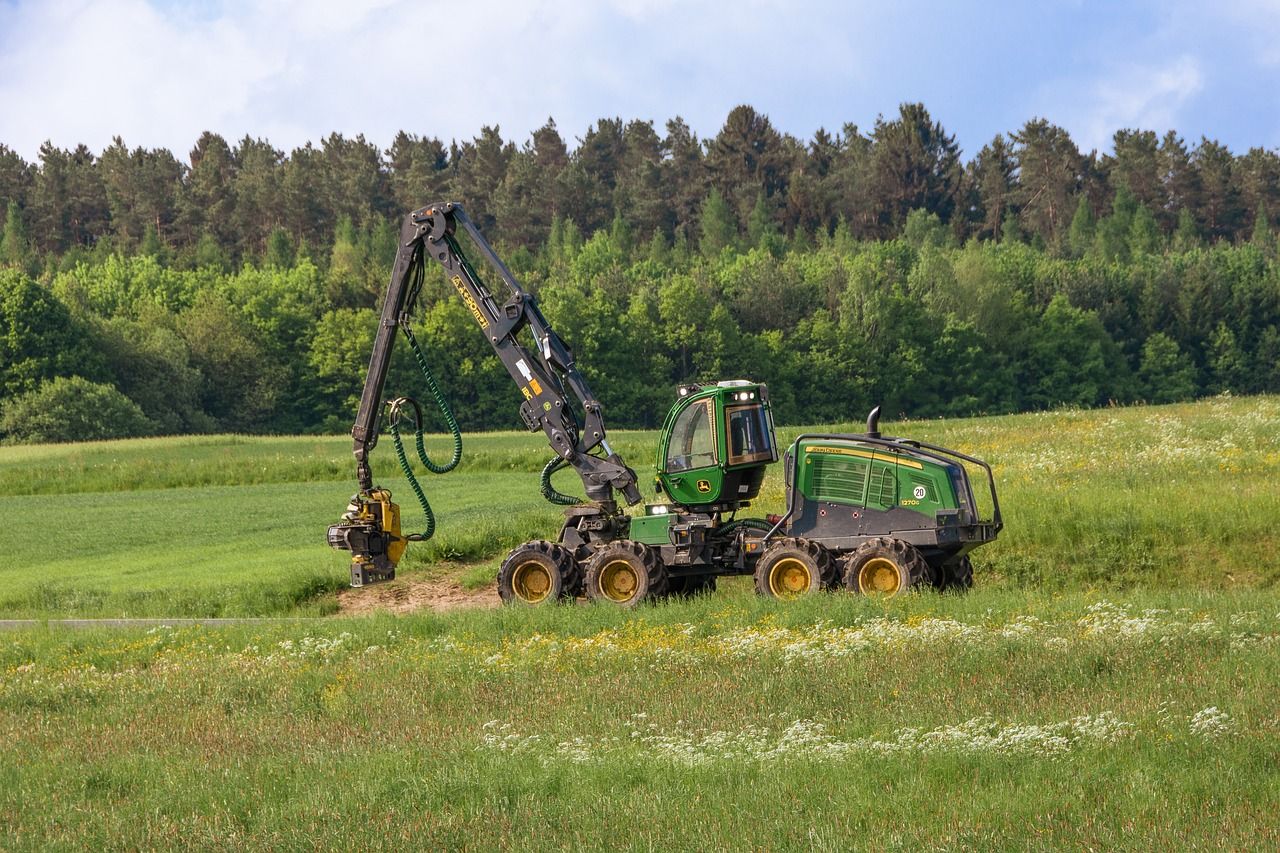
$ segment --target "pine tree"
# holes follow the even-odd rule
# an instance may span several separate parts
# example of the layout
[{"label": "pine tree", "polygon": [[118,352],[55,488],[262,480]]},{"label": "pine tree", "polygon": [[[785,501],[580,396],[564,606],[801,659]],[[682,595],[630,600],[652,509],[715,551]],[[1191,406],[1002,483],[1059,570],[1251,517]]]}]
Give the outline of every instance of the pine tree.
[{"label": "pine tree", "polygon": [[1162,242],[1158,224],[1150,211],[1145,205],[1139,204],[1133,215],[1128,236],[1128,243],[1131,256],[1136,257],[1141,255],[1158,253]]},{"label": "pine tree", "polygon": [[1080,194],[1075,213],[1072,219],[1068,235],[1068,246],[1073,257],[1082,257],[1089,251],[1094,242],[1096,234],[1096,220],[1086,195]]},{"label": "pine tree", "polygon": [[1000,235],[1000,243],[1014,243],[1019,242],[1022,238],[1021,229],[1019,225],[1019,218],[1017,214],[1011,210],[1006,213],[1001,226]]},{"label": "pine tree", "polygon": [[1203,139],[1192,155],[1192,162],[1200,177],[1201,188],[1199,208],[1194,211],[1202,232],[1210,242],[1233,237],[1244,216],[1244,210],[1240,202],[1240,194],[1233,176],[1235,159],[1227,148],[1216,141]]},{"label": "pine tree", "polygon": [[748,241],[751,246],[765,249],[776,257],[781,255],[785,247],[785,241],[779,233],[776,225],[770,213],[769,207],[765,200],[764,193],[760,192],[757,196],[756,204],[752,209],[748,222],[747,231]]},{"label": "pine tree", "polygon": [[1097,231],[1096,247],[1100,255],[1107,260],[1128,260],[1130,252],[1130,237],[1138,205],[1136,200],[1126,187],[1121,186],[1117,191],[1112,203],[1112,212],[1099,223]]},{"label": "pine tree", "polygon": [[1188,208],[1179,209],[1176,231],[1175,229],[1172,246],[1175,251],[1184,252],[1200,246],[1201,242],[1194,217]]},{"label": "pine tree", "polygon": [[1236,336],[1224,322],[1219,322],[1210,339],[1208,351],[1208,365],[1212,379],[1211,390],[1215,392],[1238,392],[1245,391],[1248,374],[1246,360],[1238,344]]},{"label": "pine tree", "polygon": [[660,265],[665,266],[671,262],[672,252],[667,240],[660,230],[654,232],[648,244],[645,256],[650,260]]},{"label": "pine tree", "polygon": [[1273,243],[1269,219],[1265,208],[1259,205],[1255,217],[1253,230],[1250,243],[1269,252],[1273,247]]},{"label": "pine tree", "polygon": [[724,198],[714,186],[708,194],[702,207],[700,219],[701,237],[699,243],[700,250],[705,257],[716,257],[726,248],[736,244],[738,230],[731,211]]},{"label": "pine tree", "polygon": [[634,250],[634,240],[631,225],[619,210],[615,215],[610,228],[610,240],[625,261],[629,261]]},{"label": "pine tree", "polygon": [[872,151],[869,189],[878,215],[882,236],[892,236],[898,233],[912,210],[923,209],[936,214],[943,223],[950,222],[963,176],[959,159],[959,149],[954,136],[947,134],[941,124],[933,120],[923,104],[901,104],[898,118],[892,121],[877,120],[872,136]]},{"label": "pine tree", "polygon": [[202,234],[195,248],[194,258],[197,268],[206,269],[213,269],[224,273],[230,270],[231,265],[226,253],[212,234],[206,232]]},{"label": "pine tree", "polygon": [[1069,223],[1070,199],[1080,191],[1087,163],[1067,131],[1042,119],[1034,119],[1012,135],[1019,172],[1018,186],[1013,200],[1019,208],[1021,225],[1031,234],[1040,236],[1046,245],[1056,245],[1060,232],[1065,231]]},{"label": "pine tree", "polygon": [[365,278],[365,256],[359,245],[354,225],[349,217],[339,218],[335,232],[326,279],[326,287],[329,304],[334,307],[371,307],[377,296],[362,292]]},{"label": "pine tree", "polygon": [[1114,156],[1104,159],[1103,168],[1110,172],[1114,186],[1125,186],[1141,205],[1145,205],[1150,210],[1159,210],[1163,208],[1166,198],[1165,188],[1161,180],[1157,135],[1152,131],[1125,130],[1115,132],[1113,139]]},{"label": "pine tree", "polygon": [[768,117],[744,104],[732,109],[718,135],[708,143],[705,163],[713,185],[719,190],[734,219],[739,222],[748,221],[760,193],[773,208],[784,198],[789,175],[789,164],[782,137],[772,125]]},{"label": "pine tree", "polygon": [[1139,375],[1147,401],[1153,403],[1170,403],[1190,399],[1196,393],[1195,368],[1189,357],[1181,351],[1176,342],[1161,331],[1148,338],[1143,347]]},{"label": "pine tree", "polygon": [[33,257],[21,210],[16,200],[9,200],[3,231],[3,238],[0,242],[0,263],[29,272]]},{"label": "pine tree", "polygon": [[977,235],[980,239],[998,239],[1006,216],[1010,211],[1016,183],[1015,177],[1016,165],[1012,150],[1003,135],[998,134],[991,142],[982,148],[969,168],[971,182],[977,197],[977,208],[975,212]]},{"label": "pine tree", "polygon": [[157,230],[154,224],[148,222],[145,226],[142,239],[139,246],[139,254],[147,257],[151,257],[163,261],[164,251],[164,247],[160,240]]},{"label": "pine tree", "polygon": [[291,239],[287,230],[281,227],[277,227],[272,230],[268,239],[264,260],[264,265],[269,268],[286,269],[293,268],[295,261],[295,255]]},{"label": "pine tree", "polygon": [[1172,129],[1163,138],[1159,152],[1159,162],[1160,176],[1164,190],[1164,202],[1157,215],[1163,219],[1167,228],[1169,219],[1176,215],[1175,230],[1181,230],[1184,212],[1188,213],[1193,230],[1196,224],[1191,212],[1199,209],[1202,201],[1203,187],[1200,174],[1194,165],[1184,142]]}]

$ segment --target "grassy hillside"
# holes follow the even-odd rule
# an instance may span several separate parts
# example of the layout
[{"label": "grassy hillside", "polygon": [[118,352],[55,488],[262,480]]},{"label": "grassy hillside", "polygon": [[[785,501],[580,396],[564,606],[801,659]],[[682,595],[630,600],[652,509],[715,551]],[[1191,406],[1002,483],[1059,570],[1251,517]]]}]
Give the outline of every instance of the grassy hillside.
[{"label": "grassy hillside", "polygon": [[192,628],[98,633],[36,631],[0,638],[0,843],[5,849],[74,848],[361,849],[1271,849],[1280,844],[1274,812],[1280,801],[1280,723],[1273,689],[1280,677],[1280,614],[1271,593],[1134,593],[1054,596],[978,589],[969,597],[915,596],[886,602],[841,595],[783,605],[742,592],[626,612],[604,607],[518,609],[211,629]]},{"label": "grassy hillside", "polygon": [[[354,487],[349,439],[204,436],[0,449],[0,511],[15,522],[1,535],[10,559],[0,566],[0,613],[8,615],[241,615],[326,611],[346,578],[346,559],[324,546],[324,528],[338,517]],[[1280,489],[1280,398],[1252,397],[1172,406],[1123,408],[947,421],[885,423],[885,430],[954,447],[993,462],[1008,525],[999,542],[978,552],[978,585],[996,588],[1271,588],[1280,578]],[[412,549],[403,567],[408,573],[446,558],[481,564],[474,574],[484,578],[509,546],[529,538],[555,535],[560,514],[537,495],[537,471],[548,454],[540,435],[497,433],[466,437],[464,464],[452,474],[424,480],[440,517],[436,539]],[[389,442],[375,450],[375,469],[404,503],[409,528],[421,525],[420,514],[396,467]],[[613,443],[650,483],[655,433],[620,432]],[[782,474],[776,466],[753,513],[782,510]],[[556,481],[568,492],[577,484],[570,471]],[[783,429],[781,439],[789,440],[799,429]],[[857,430],[855,423],[823,428]]]}]

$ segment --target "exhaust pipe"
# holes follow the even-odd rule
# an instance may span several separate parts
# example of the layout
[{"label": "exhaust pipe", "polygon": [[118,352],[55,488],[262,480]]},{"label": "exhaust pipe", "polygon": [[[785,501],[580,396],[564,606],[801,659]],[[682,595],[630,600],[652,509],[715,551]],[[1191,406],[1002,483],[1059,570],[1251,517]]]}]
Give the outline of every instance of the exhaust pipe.
[{"label": "exhaust pipe", "polygon": [[872,409],[867,418],[867,426],[866,435],[871,438],[880,438],[881,434],[878,428],[878,424],[882,407],[878,405]]}]

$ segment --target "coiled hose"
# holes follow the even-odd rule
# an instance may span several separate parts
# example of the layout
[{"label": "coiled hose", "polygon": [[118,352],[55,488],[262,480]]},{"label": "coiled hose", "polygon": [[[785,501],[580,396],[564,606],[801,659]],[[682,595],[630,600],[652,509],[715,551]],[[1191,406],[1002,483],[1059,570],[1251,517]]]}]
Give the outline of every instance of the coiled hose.
[{"label": "coiled hose", "polygon": [[416,496],[425,517],[426,529],[420,534],[410,534],[405,538],[411,541],[425,541],[434,535],[436,523],[433,511],[423,489],[410,466],[399,429],[399,422],[405,404],[411,406],[414,418],[416,451],[421,462],[428,471],[437,474],[449,473],[459,464],[462,454],[462,438],[460,428],[427,363],[425,356],[408,325],[402,324],[402,328],[432,396],[452,436],[453,442],[452,458],[444,464],[437,463],[430,458],[425,448],[422,412],[418,403],[410,397],[400,397],[388,402],[388,427],[392,437],[400,467]]},{"label": "coiled hose", "polygon": [[569,506],[581,503],[581,499],[562,493],[555,489],[551,482],[551,477],[554,472],[564,467],[569,463],[562,458],[557,456],[549,460],[542,470],[540,482],[541,493],[546,500],[555,505]]}]

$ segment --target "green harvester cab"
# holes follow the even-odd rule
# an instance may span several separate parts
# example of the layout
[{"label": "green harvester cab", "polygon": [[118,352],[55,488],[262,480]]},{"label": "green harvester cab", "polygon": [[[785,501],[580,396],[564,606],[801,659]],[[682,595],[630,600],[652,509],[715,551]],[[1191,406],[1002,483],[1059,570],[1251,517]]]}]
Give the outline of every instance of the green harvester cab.
[{"label": "green harvester cab", "polygon": [[745,506],[758,494],[768,466],[779,458],[766,385],[742,380],[730,380],[711,385],[683,385],[678,388],[677,400],[665,418],[655,466],[657,491],[667,495],[671,503],[683,508],[707,511],[731,511]]}]

